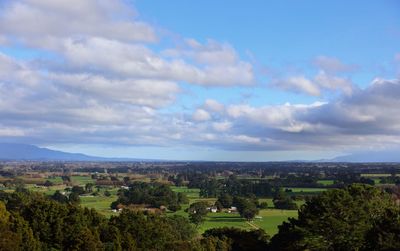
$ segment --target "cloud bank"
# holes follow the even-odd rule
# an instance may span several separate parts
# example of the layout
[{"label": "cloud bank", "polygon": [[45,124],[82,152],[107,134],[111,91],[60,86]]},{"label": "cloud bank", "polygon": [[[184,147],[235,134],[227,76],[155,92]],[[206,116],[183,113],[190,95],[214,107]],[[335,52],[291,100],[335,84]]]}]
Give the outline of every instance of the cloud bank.
[{"label": "cloud bank", "polygon": [[[141,20],[138,12],[124,1],[82,0],[18,0],[6,1],[0,5],[0,131],[1,140],[40,144],[99,144],[145,146],[201,146],[229,150],[267,151],[286,150],[357,149],[367,146],[381,148],[400,145],[400,120],[398,114],[400,91],[400,80],[375,79],[367,88],[362,89],[355,86],[351,79],[342,75],[357,70],[356,66],[344,64],[339,59],[323,56],[316,57],[312,63],[318,72],[312,76],[298,74],[272,79],[269,85],[286,91],[321,97],[326,93],[339,93],[334,99],[306,104],[256,105],[238,102],[223,102],[217,99],[205,98],[201,105],[189,104],[195,108],[179,112],[169,108],[185,95],[183,86],[227,89],[231,87],[251,88],[257,84],[257,76],[252,63],[243,59],[231,44],[210,39],[203,43],[191,38],[181,38],[172,46],[166,46],[162,43],[165,39],[155,26]],[[24,56],[2,52],[1,48],[26,51]]]}]

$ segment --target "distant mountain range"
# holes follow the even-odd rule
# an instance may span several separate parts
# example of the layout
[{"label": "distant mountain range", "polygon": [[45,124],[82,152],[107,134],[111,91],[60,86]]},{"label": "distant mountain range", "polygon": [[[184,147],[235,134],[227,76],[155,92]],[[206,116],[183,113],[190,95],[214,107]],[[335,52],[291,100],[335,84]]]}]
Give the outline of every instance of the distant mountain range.
[{"label": "distant mountain range", "polygon": [[400,150],[389,150],[385,151],[370,151],[341,156],[329,160],[327,161],[334,162],[400,162]]},{"label": "distant mountain range", "polygon": [[41,148],[33,145],[12,143],[0,143],[0,160],[16,160],[55,161],[145,161],[141,159],[127,158],[107,158],[92,156],[87,155],[79,153],[71,153],[53,150],[45,148]]},{"label": "distant mountain range", "polygon": [[[0,143],[0,160],[24,160],[47,161],[162,161],[160,160],[141,159],[131,158],[107,158],[87,155],[79,153],[71,153],[42,148],[32,145],[27,144],[7,143]],[[357,153],[344,156],[341,156],[326,160],[316,160],[316,162],[400,162],[400,151],[372,151],[370,152]],[[309,163],[314,161],[305,161]],[[302,162],[301,160],[294,162]]]}]

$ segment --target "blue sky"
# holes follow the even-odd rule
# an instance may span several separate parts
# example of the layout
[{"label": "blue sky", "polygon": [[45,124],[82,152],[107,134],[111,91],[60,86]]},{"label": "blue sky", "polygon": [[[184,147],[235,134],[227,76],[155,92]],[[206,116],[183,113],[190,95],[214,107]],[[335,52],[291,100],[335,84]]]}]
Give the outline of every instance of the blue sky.
[{"label": "blue sky", "polygon": [[400,142],[400,122],[397,118],[400,66],[400,3],[396,1],[171,1],[138,0],[134,1],[80,0],[19,0],[2,2],[0,9],[0,141],[29,143],[56,149],[112,157],[121,157],[208,160],[241,160],[252,161],[330,158],[334,156],[356,152],[398,149]]}]

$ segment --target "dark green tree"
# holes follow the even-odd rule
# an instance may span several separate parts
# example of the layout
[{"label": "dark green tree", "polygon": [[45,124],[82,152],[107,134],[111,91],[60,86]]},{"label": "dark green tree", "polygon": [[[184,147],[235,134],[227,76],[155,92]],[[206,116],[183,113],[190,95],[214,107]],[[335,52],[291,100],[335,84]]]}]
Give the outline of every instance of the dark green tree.
[{"label": "dark green tree", "polygon": [[[380,229],[379,225],[388,209],[395,207],[394,203],[391,197],[379,189],[369,185],[359,184],[355,184],[342,189],[333,189],[323,193],[319,196],[313,198],[304,205],[299,211],[298,219],[290,218],[288,222],[284,222],[279,228],[279,233],[272,238],[272,250],[359,250],[366,249],[367,245],[366,237],[376,223],[376,230]],[[381,232],[384,236],[389,236],[396,233],[396,227],[389,228],[387,233]],[[373,233],[379,236],[379,233]],[[379,243],[370,245],[379,245]]]},{"label": "dark green tree", "polygon": [[225,239],[225,243],[229,243],[229,250],[236,251],[257,251],[268,250],[268,246],[269,236],[265,232],[265,231],[260,229],[256,230],[249,231],[243,230],[236,228],[231,228],[226,227],[222,228],[216,228],[208,230],[202,236],[207,238],[211,237],[215,237],[221,240]]},{"label": "dark green tree", "polygon": [[233,201],[233,197],[230,195],[226,193],[221,194],[218,198],[217,201],[219,201],[223,207],[224,208],[228,208],[232,206]]},{"label": "dark green tree", "polygon": [[67,203],[69,202],[69,198],[61,193],[58,189],[50,198],[58,202],[63,203]]},{"label": "dark green tree", "polygon": [[233,203],[237,208],[238,211],[241,216],[242,217],[249,221],[253,219],[257,215],[259,211],[256,205],[254,200],[250,198],[236,197],[234,197],[233,202]]},{"label": "dark green tree", "polygon": [[207,208],[208,206],[207,202],[201,201],[200,202],[196,202],[190,205],[189,209],[188,207],[189,218],[190,222],[198,226],[203,223],[208,212]]}]

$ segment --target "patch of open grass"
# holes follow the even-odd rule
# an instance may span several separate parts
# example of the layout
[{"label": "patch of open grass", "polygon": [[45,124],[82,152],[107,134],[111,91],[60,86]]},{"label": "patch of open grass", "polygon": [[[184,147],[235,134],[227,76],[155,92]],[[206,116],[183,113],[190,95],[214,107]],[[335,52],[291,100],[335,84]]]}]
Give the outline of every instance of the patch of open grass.
[{"label": "patch of open grass", "polygon": [[255,219],[251,222],[255,225],[263,229],[271,236],[277,233],[278,231],[278,226],[282,224],[282,222],[287,220],[290,217],[297,217],[298,213],[297,210],[288,210],[270,209],[266,209],[264,210],[260,210],[259,216],[263,218],[259,219]]},{"label": "patch of open grass", "polygon": [[74,185],[84,186],[88,183],[93,183],[97,182],[90,177],[92,176],[71,176],[71,180]]},{"label": "patch of open grass", "polygon": [[185,193],[189,199],[194,199],[199,198],[199,195],[200,189],[196,188],[189,188],[185,186],[178,187],[176,186],[171,186],[171,189],[175,192]]},{"label": "patch of open grass", "polygon": [[391,176],[391,174],[385,173],[378,174],[376,173],[364,173],[359,176],[364,177],[377,177],[375,178],[383,177],[387,177]]},{"label": "patch of open grass", "polygon": [[294,187],[291,187],[287,188],[283,188],[286,189],[292,190],[292,193],[300,193],[298,194],[305,193],[318,193],[323,192],[327,190],[327,188],[308,188]]},{"label": "patch of open grass", "polygon": [[117,196],[113,195],[108,197],[104,196],[81,196],[80,198],[82,207],[93,208],[97,210],[100,213],[108,217],[112,215],[117,215],[117,213],[113,213],[111,210],[110,206],[112,202],[117,200]]},{"label": "patch of open grass", "polygon": [[48,180],[54,183],[55,184],[62,184],[63,182],[62,178],[58,176],[56,177],[49,178],[45,179]]},{"label": "patch of open grass", "polygon": [[62,184],[61,184],[53,186],[45,187],[40,186],[38,187],[34,185],[26,185],[26,188],[30,190],[31,191],[43,193],[47,195],[53,195],[57,190],[62,191],[66,188],[66,186]]},{"label": "patch of open grass", "polygon": [[320,184],[325,185],[325,186],[334,184],[334,180],[318,180],[317,183]]},{"label": "patch of open grass", "polygon": [[245,219],[241,218],[239,214],[235,213],[226,213],[220,212],[222,213],[208,213],[206,220],[199,228],[199,233],[203,233],[204,232],[208,229],[222,227],[235,227],[245,229],[252,229],[252,227],[248,224],[247,223]]}]

